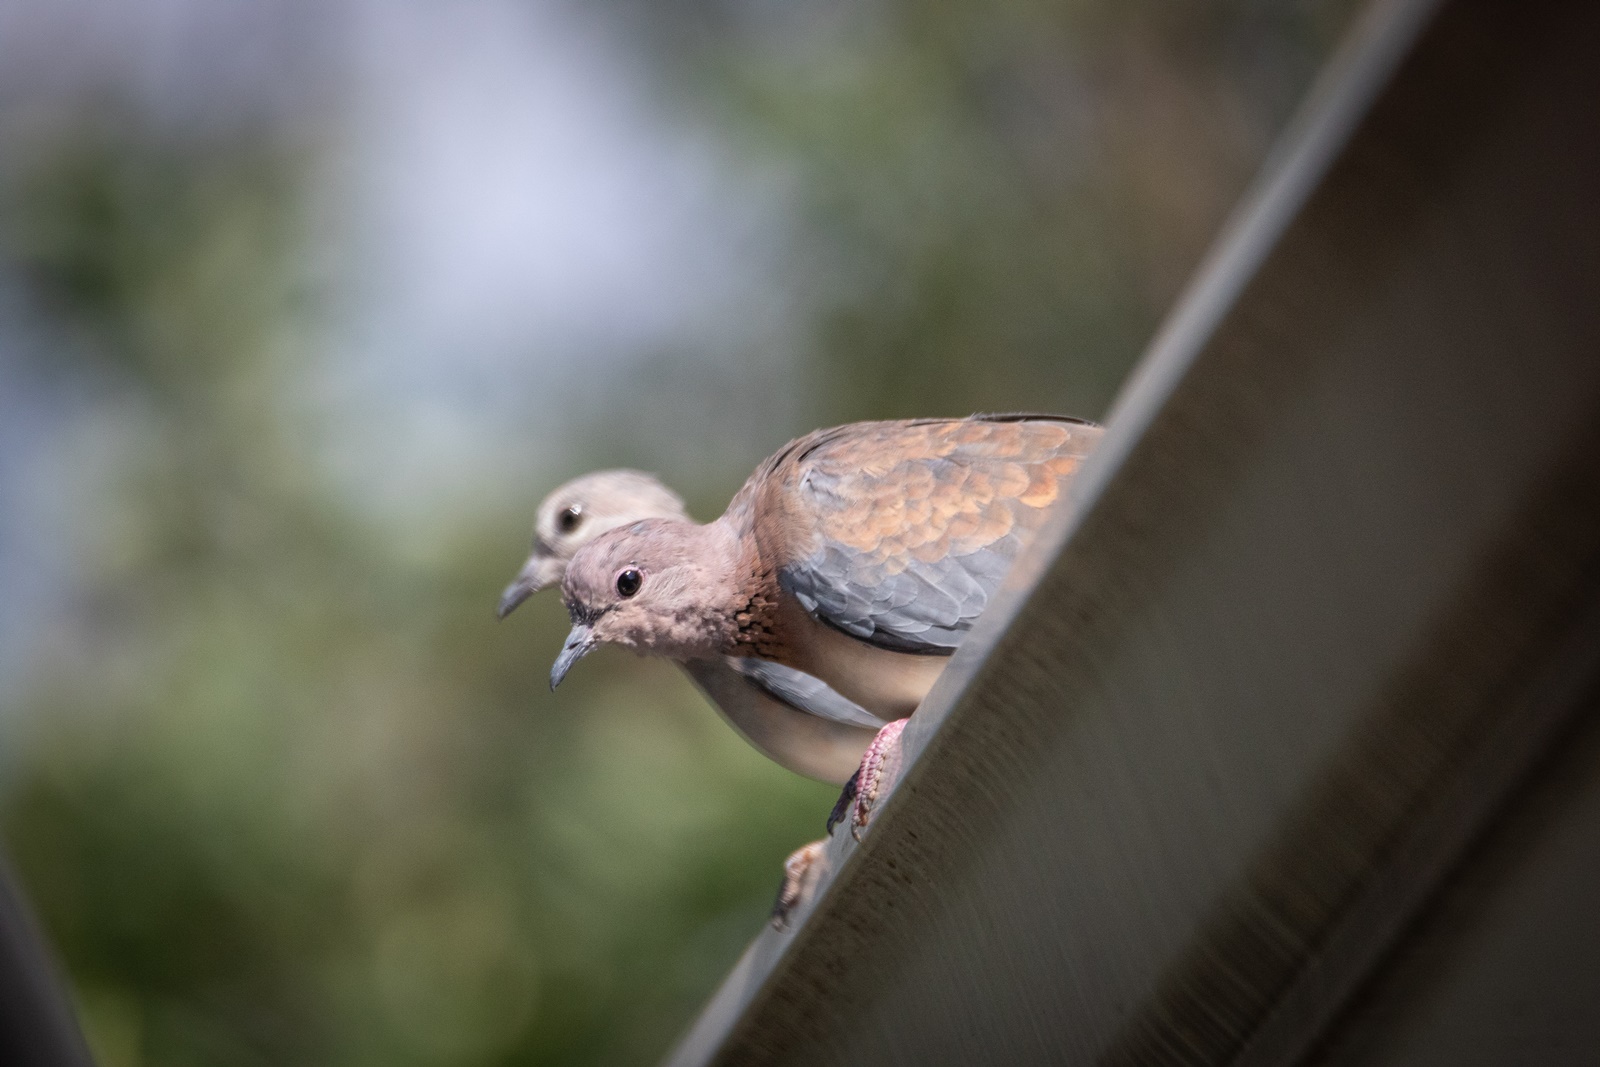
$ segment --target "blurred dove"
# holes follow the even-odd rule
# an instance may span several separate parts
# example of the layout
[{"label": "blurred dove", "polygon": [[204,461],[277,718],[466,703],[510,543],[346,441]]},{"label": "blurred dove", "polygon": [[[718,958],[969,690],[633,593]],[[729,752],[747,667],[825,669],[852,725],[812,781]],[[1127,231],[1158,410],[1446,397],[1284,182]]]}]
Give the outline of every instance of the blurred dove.
[{"label": "blurred dove", "polygon": [[[603,642],[688,663],[736,657],[779,664],[822,680],[838,694],[886,720],[901,720],[915,709],[998,588],[1021,547],[1040,526],[1102,434],[1100,427],[1080,419],[1043,414],[859,423],[821,430],[788,444],[758,467],[718,520],[703,526],[680,520],[643,520],[613,529],[576,551],[561,587],[574,626],[551,672],[555,687],[578,659]],[[902,723],[892,721],[874,741],[835,813],[853,800],[857,833],[862,826]]]},{"label": "blurred dove", "polygon": [[[679,663],[734,728],[762,753],[795,773],[840,785],[849,779],[884,721],[843,699],[818,680],[775,663],[753,659],[714,657]],[[688,522],[684,501],[653,476],[634,470],[604,470],[573,479],[550,493],[536,511],[532,553],[500,599],[498,613],[502,619],[535,592],[560,581],[571,558],[580,547],[607,531],[646,519]]]}]

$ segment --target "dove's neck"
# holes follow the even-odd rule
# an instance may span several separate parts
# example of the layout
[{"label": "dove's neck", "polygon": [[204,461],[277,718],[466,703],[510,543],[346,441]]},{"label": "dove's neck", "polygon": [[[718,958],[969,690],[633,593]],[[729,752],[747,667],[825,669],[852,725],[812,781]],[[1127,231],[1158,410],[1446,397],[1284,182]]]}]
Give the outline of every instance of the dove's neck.
[{"label": "dove's neck", "polygon": [[708,570],[706,587],[700,592],[707,609],[704,617],[712,646],[706,650],[717,655],[752,656],[773,659],[781,658],[782,648],[776,620],[779,604],[779,589],[775,570],[764,564],[751,538],[735,523],[725,517],[701,528],[703,558],[713,562]]}]

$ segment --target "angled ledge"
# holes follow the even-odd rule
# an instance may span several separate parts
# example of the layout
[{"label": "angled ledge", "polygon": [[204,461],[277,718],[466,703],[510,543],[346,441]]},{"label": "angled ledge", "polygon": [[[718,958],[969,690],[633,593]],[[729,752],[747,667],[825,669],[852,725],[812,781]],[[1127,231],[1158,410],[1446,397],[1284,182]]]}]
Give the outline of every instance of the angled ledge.
[{"label": "angled ledge", "polygon": [[[1070,510],[1027,556],[904,734],[907,769],[861,845],[836,833],[821,888],[788,932],[761,933],[669,1061],[673,1064],[1464,1062],[1449,1043],[1481,1030],[1483,1062],[1554,1033],[1579,1052],[1600,1042],[1592,952],[1492,959],[1551,992],[1531,1013],[1491,1020],[1495,999],[1468,996],[1496,929],[1558,929],[1575,914],[1494,906],[1496,889],[1551,870],[1600,892],[1600,836],[1557,832],[1600,820],[1599,762],[1562,763],[1594,751],[1600,655],[1600,403],[1600,137],[1591,106],[1600,94],[1600,8],[1585,3],[1392,0],[1369,10],[1125,391]],[[1452,945],[1453,969],[1412,966],[1407,953],[1427,939]],[[1516,824],[1531,843],[1520,851],[1495,844],[1495,827]],[[1491,903],[1461,911],[1450,902],[1470,884]]]}]

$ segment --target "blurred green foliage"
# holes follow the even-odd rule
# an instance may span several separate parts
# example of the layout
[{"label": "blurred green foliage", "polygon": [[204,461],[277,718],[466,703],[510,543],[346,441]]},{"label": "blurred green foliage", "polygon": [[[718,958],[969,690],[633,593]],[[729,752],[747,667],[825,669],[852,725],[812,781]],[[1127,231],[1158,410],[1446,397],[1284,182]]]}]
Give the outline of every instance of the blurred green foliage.
[{"label": "blurred green foliage", "polygon": [[644,663],[586,672],[558,704],[543,690],[544,656],[562,637],[558,608],[497,628],[491,595],[517,564],[527,515],[499,514],[422,562],[340,505],[274,403],[307,354],[306,299],[291,268],[297,222],[286,174],[294,161],[213,146],[193,157],[92,136],[40,163],[8,200],[7,239],[35,298],[86,339],[83,351],[96,360],[129,442],[79,534],[89,575],[79,624],[51,645],[20,717],[27,754],[7,785],[5,837],[79,988],[89,1030],[107,1064],[579,1062],[602,1053],[631,1060],[656,1054],[760,918],[784,853],[816,829],[833,793],[768,766],[725,729],[670,670]]},{"label": "blurred green foliage", "polygon": [[[745,747],[669,666],[602,652],[552,698],[543,678],[566,625],[552,600],[495,625],[494,595],[519,563],[529,511],[547,486],[516,487],[418,538],[361,512],[325,477],[295,384],[318,359],[325,320],[302,189],[317,152],[260,127],[179,140],[93,111],[60,127],[0,186],[0,255],[58,341],[49,356],[88,383],[93,482],[70,541],[79,590],[69,612],[38,635],[25,686],[6,695],[3,838],[76,986],[87,1029],[105,1065],[645,1063],[659,1057],[764,920],[784,854],[819,833],[834,790],[789,776]],[[1098,415],[1280,127],[1343,20],[1346,5],[1064,3],[752,7],[681,2],[616,10],[685,101],[711,116],[749,166],[793,182],[801,212],[780,261],[803,314],[796,345],[811,392],[792,431],[855,418],[1030,408]],[[685,491],[707,502],[731,491],[720,470]],[[617,459],[597,430],[595,465]]]}]

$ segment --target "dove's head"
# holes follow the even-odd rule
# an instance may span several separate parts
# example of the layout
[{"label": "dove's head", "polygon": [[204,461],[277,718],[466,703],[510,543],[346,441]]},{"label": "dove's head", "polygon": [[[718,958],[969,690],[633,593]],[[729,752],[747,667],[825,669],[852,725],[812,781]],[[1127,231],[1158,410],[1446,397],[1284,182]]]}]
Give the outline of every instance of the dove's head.
[{"label": "dove's head", "polygon": [[687,519],[683,501],[653,476],[633,470],[617,469],[591,473],[568,482],[548,494],[536,511],[532,551],[518,575],[502,594],[497,613],[502,619],[531,595],[560,581],[572,556],[583,546],[605,532],[648,518]]},{"label": "dove's head", "polygon": [[681,659],[707,658],[722,652],[732,617],[729,605],[738,599],[733,584],[733,544],[720,523],[702,526],[682,521],[654,519],[642,521],[604,534],[579,550],[569,563],[561,590],[574,626],[551,672],[553,689],[577,660],[601,643],[617,644],[639,653]]}]

